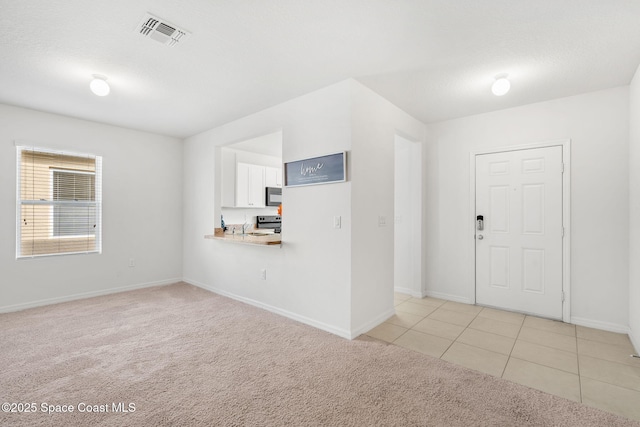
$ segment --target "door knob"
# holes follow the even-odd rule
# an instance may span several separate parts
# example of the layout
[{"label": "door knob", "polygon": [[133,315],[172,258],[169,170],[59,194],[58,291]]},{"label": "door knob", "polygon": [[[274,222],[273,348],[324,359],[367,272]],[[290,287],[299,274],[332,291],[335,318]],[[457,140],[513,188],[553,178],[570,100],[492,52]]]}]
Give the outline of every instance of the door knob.
[{"label": "door knob", "polygon": [[480,234],[477,236],[478,240],[483,240],[484,236],[483,238],[483,235]]}]

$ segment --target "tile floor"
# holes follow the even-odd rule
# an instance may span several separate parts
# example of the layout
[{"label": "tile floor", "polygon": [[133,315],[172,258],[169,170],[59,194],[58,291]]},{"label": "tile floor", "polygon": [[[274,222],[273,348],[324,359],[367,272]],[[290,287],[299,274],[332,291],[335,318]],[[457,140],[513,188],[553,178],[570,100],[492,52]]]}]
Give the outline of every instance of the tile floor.
[{"label": "tile floor", "polygon": [[515,313],[431,298],[418,299],[396,293],[395,300],[396,315],[370,331],[366,335],[457,364],[634,419],[640,421],[640,360],[629,356],[635,352],[627,335],[608,332]]}]

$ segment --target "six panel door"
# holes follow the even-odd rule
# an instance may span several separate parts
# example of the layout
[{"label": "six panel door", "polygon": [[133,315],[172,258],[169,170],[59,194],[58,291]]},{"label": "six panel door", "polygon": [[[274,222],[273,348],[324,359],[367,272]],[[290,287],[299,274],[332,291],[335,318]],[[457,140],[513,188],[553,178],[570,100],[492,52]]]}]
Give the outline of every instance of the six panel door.
[{"label": "six panel door", "polygon": [[483,216],[484,230],[476,230],[476,300],[478,304],[556,319],[562,319],[562,255],[562,224],[562,147],[550,147],[476,155],[476,216]]}]

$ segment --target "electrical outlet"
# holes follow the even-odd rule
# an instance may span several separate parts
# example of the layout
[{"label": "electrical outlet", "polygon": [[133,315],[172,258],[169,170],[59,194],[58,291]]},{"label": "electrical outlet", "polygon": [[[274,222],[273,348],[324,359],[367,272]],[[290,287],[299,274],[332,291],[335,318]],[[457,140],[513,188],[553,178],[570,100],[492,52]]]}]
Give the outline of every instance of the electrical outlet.
[{"label": "electrical outlet", "polygon": [[261,280],[266,280],[267,276],[267,271],[266,269],[262,269],[261,272],[261,277],[260,275]]},{"label": "electrical outlet", "polygon": [[378,223],[379,227],[386,227],[386,216],[379,216],[378,219]]},{"label": "electrical outlet", "polygon": [[134,258],[130,258],[129,261],[129,267],[135,267],[135,260]]},{"label": "electrical outlet", "polygon": [[336,229],[340,229],[341,227],[341,216],[334,216],[333,221],[333,227]]}]

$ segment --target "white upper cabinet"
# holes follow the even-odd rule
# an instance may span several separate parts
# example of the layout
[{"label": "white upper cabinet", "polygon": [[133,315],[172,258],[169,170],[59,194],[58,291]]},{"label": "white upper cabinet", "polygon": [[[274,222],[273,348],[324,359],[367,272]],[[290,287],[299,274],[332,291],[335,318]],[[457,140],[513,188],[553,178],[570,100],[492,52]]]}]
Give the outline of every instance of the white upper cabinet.
[{"label": "white upper cabinet", "polygon": [[273,167],[265,167],[265,187],[282,187],[282,169]]},{"label": "white upper cabinet", "polygon": [[221,159],[221,183],[220,200],[222,208],[265,208],[265,187],[282,187],[283,181],[282,169],[276,166],[281,164],[281,158],[238,150],[222,146],[220,151]]},{"label": "white upper cabinet", "polygon": [[237,173],[236,186],[236,207],[247,207],[251,208],[260,207],[265,207],[265,167],[261,166],[238,162],[236,166]]}]

